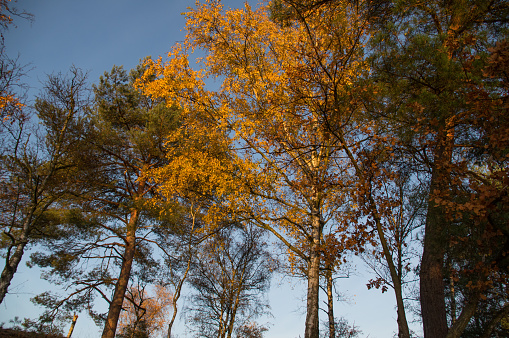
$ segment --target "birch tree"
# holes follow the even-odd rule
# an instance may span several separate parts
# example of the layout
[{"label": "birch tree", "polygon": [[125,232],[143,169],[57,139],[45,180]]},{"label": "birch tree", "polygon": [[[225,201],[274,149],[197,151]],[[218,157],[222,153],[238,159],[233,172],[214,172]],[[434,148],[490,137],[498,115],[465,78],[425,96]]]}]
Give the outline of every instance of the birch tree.
[{"label": "birch tree", "polygon": [[[210,216],[230,214],[241,220],[249,220],[269,231],[288,248],[289,257],[296,256],[307,264],[308,281],[306,329],[305,337],[319,337],[319,275],[324,225],[335,221],[347,189],[352,186],[348,176],[353,172],[343,163],[346,157],[338,140],[330,137],[330,133],[323,128],[320,110],[326,98],[320,95],[320,81],[327,83],[334,82],[336,90],[347,87],[358,72],[364,68],[359,50],[349,47],[359,42],[358,36],[363,30],[351,30],[350,15],[355,18],[355,9],[344,2],[338,5],[337,16],[330,17],[318,12],[305,23],[296,22],[287,26],[277,24],[269,19],[269,7],[262,7],[254,11],[247,5],[242,9],[225,11],[219,2],[207,1],[186,14],[188,35],[185,42],[174,47],[167,62],[159,61],[151,63],[146,75],[157,79],[140,83],[147,94],[164,98],[182,108],[185,125],[181,132],[206,146],[200,151],[188,146],[186,153],[159,171],[163,193],[177,190],[186,182],[200,182],[201,189],[211,191],[218,196],[216,207],[209,210]],[[366,239],[366,227],[349,228],[350,222],[337,222],[333,232],[339,232],[343,249],[361,247]],[[200,71],[189,66],[189,53],[199,48],[206,52]],[[203,81],[208,77],[221,81],[221,90],[208,92]],[[221,157],[211,156],[213,152],[227,154]]]}]

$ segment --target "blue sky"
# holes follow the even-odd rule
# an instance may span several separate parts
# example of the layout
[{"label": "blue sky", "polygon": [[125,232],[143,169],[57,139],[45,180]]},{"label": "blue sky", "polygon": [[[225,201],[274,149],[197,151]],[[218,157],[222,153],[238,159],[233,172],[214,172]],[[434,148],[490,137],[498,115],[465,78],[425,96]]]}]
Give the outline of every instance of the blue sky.
[{"label": "blue sky", "polygon": [[[20,0],[17,5],[34,15],[34,22],[15,20],[17,27],[12,27],[5,35],[6,50],[11,57],[19,55],[20,64],[30,64],[31,69],[24,80],[32,87],[29,93],[33,97],[41,88],[47,74],[65,72],[73,65],[89,72],[89,81],[94,84],[104,72],[111,70],[113,65],[121,65],[130,70],[145,56],[157,57],[166,54],[174,43],[183,40],[185,20],[181,13],[194,4],[194,0],[90,0],[86,1],[70,0]],[[391,337],[397,329],[392,290],[384,294],[376,290],[368,291],[365,285],[372,276],[359,262],[354,277],[339,280],[338,288],[350,301],[336,304],[335,312],[337,316],[343,316],[363,330],[363,337],[380,338]],[[267,338],[294,338],[304,334],[304,284],[289,278],[275,277],[269,296],[273,317],[267,319],[271,324],[271,329],[266,333]],[[39,310],[30,303],[29,298],[54,286],[39,279],[40,271],[28,269],[23,262],[10,288],[11,293],[0,307],[0,322],[7,322],[15,316],[24,317],[36,317]],[[83,314],[78,320],[73,338],[100,337],[99,329]],[[242,6],[242,2],[232,0],[223,2],[230,7]]]}]

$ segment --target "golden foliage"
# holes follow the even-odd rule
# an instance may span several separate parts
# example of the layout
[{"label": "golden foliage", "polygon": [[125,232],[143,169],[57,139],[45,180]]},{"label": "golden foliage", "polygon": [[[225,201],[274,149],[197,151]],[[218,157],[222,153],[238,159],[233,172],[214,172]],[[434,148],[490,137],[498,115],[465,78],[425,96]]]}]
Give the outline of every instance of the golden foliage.
[{"label": "golden foliage", "polygon": [[[170,164],[154,172],[155,178],[162,183],[161,191],[166,197],[183,196],[198,198],[213,195],[218,203],[210,206],[208,220],[214,222],[227,215],[253,219],[261,226],[271,230],[303,259],[311,231],[310,218],[319,216],[321,227],[331,219],[342,203],[337,199],[346,196],[340,192],[347,186],[348,170],[341,154],[342,145],[331,137],[324,125],[324,111],[331,112],[330,118],[341,122],[350,117],[352,111],[343,111],[337,98],[347,96],[352,82],[367,69],[358,43],[365,30],[354,18],[356,14],[346,1],[335,15],[325,15],[319,11],[312,13],[306,22],[283,27],[270,19],[268,5],[254,10],[246,3],[243,9],[225,9],[219,1],[205,1],[186,13],[188,34],[184,42],[173,47],[166,60],[150,61],[144,77],[138,84],[149,96],[166,98],[168,104],[179,106],[183,111],[183,127],[167,141],[173,146],[169,154]],[[205,56],[198,59],[195,67],[189,65],[195,51],[205,51]],[[212,79],[220,82],[217,90],[208,90],[206,85]]]}]

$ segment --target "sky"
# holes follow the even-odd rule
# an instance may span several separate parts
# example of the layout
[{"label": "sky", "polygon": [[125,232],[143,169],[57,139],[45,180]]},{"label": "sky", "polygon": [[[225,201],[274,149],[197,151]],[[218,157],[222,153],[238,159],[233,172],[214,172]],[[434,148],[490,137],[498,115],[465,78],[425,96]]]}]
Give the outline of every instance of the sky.
[{"label": "sky", "polygon": [[[100,75],[109,70],[115,65],[123,65],[126,70],[133,68],[146,56],[165,56],[173,44],[184,39],[185,18],[181,13],[195,4],[195,0],[86,0],[19,0],[17,5],[35,16],[33,22],[15,19],[16,27],[12,27],[4,34],[7,53],[12,57],[19,57],[19,63],[27,65],[30,70],[24,80],[30,87],[29,98],[33,98],[42,88],[42,83],[48,74],[65,73],[72,65],[87,71],[90,83],[97,83]],[[343,316],[363,331],[362,337],[379,338],[392,337],[397,329],[394,295],[391,290],[383,294],[378,290],[367,290],[366,284],[373,275],[359,262],[354,262],[356,269],[349,278],[340,279],[336,286],[348,301],[336,302],[334,311],[337,317]],[[296,338],[303,335],[305,314],[305,284],[289,277],[276,276],[273,280],[269,297],[273,318],[262,318],[261,323],[270,323],[270,330],[265,334],[266,338]],[[35,318],[41,310],[33,305],[29,299],[39,293],[57,288],[40,278],[40,270],[27,268],[23,261],[10,287],[8,296],[0,307],[0,323],[5,323],[5,327],[9,326],[8,322],[16,316]],[[77,338],[100,337],[101,330],[84,314],[80,314],[73,336]],[[242,6],[242,1],[224,1],[226,6],[235,7]],[[178,337],[185,337],[182,319],[177,327]],[[419,333],[418,325],[411,325],[412,329]]]}]

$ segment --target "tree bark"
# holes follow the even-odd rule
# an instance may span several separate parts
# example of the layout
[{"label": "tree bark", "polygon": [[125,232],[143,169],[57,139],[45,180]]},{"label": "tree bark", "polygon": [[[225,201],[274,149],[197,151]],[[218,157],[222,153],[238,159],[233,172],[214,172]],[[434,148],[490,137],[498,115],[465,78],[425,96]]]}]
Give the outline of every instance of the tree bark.
[{"label": "tree bark", "polygon": [[384,257],[388,265],[389,270],[394,289],[397,306],[397,312],[398,334],[398,338],[410,338],[410,334],[404,306],[401,275],[398,272],[394,264],[394,260],[386,239],[382,225],[381,217],[378,213],[374,199],[370,193],[369,198],[371,212],[375,221],[377,231],[383,250]]},{"label": "tree bark", "polygon": [[436,192],[443,192],[448,190],[448,176],[444,166],[450,162],[450,138],[443,129],[437,137],[437,146],[435,150],[434,163],[432,169],[428,206],[424,232],[423,255],[422,254],[420,273],[420,299],[424,333],[424,337],[429,338],[442,338],[447,336],[448,329],[446,313],[444,275],[444,258],[447,241],[444,241],[445,230],[447,227],[447,221],[442,207],[435,202]]},{"label": "tree bark", "polygon": [[21,239],[16,246],[14,253],[6,258],[6,264],[1,274],[0,281],[0,303],[2,303],[7,293],[8,287],[9,287],[14,275],[16,272],[23,255],[25,247],[28,241]]},{"label": "tree bark", "polygon": [[[384,257],[388,265],[389,270],[395,293],[397,305],[397,312],[398,316],[397,320],[398,324],[398,338],[409,338],[410,336],[408,324],[406,317],[403,299],[401,278],[396,269],[392,255],[384,234],[381,217],[378,212],[377,205],[371,193],[368,194],[370,212],[375,221],[377,233],[381,243],[383,250]],[[343,145],[343,147],[355,169],[356,175],[363,183],[370,184],[370,183],[365,176],[356,159],[348,147],[342,134],[340,133],[336,135]]]},{"label": "tree bark", "polygon": [[319,279],[320,257],[319,247],[320,245],[321,221],[319,215],[318,210],[312,210],[312,244],[308,266],[308,279],[307,302],[307,312],[305,326],[305,338],[319,338]]},{"label": "tree bark", "polygon": [[[0,278],[0,303],[2,303],[7,293],[9,287],[14,275],[16,272],[24,253],[24,249],[27,244],[31,226],[32,220],[33,211],[31,215],[26,218],[22,228],[22,232],[19,239],[10,246],[8,252],[7,252],[5,261],[6,265],[2,271]],[[15,247],[14,253],[10,256],[11,249]]]},{"label": "tree bark", "polygon": [[137,222],[139,217],[139,210],[135,209],[131,213],[127,228],[125,243],[125,249],[120,274],[116,284],[114,294],[110,305],[105,327],[103,331],[102,338],[114,338],[120,313],[122,309],[122,305],[127,288],[136,249],[135,247]]},{"label": "tree bark", "polygon": [[448,331],[446,316],[445,298],[443,278],[443,263],[444,251],[438,244],[441,236],[440,225],[437,220],[432,220],[431,214],[436,213],[435,206],[428,208],[428,215],[425,226],[424,247],[421,263],[420,276],[420,297],[422,317],[423,321],[424,337],[436,337],[438,338],[446,336]]},{"label": "tree bark", "polygon": [[328,308],[328,312],[329,338],[336,338],[335,329],[335,320],[333,308],[333,287],[332,272],[332,268],[328,268],[326,272],[327,288]]},{"label": "tree bark", "polygon": [[480,297],[480,294],[476,294],[476,295],[469,297],[470,299],[466,306],[463,309],[460,315],[456,320],[453,326],[449,329],[446,338],[459,338],[465,329],[473,315],[474,315],[478,305]]},{"label": "tree bark", "polygon": [[70,338],[72,335],[76,322],[78,318],[78,315],[74,314],[73,317],[73,318],[70,329],[68,333],[67,338]]}]

